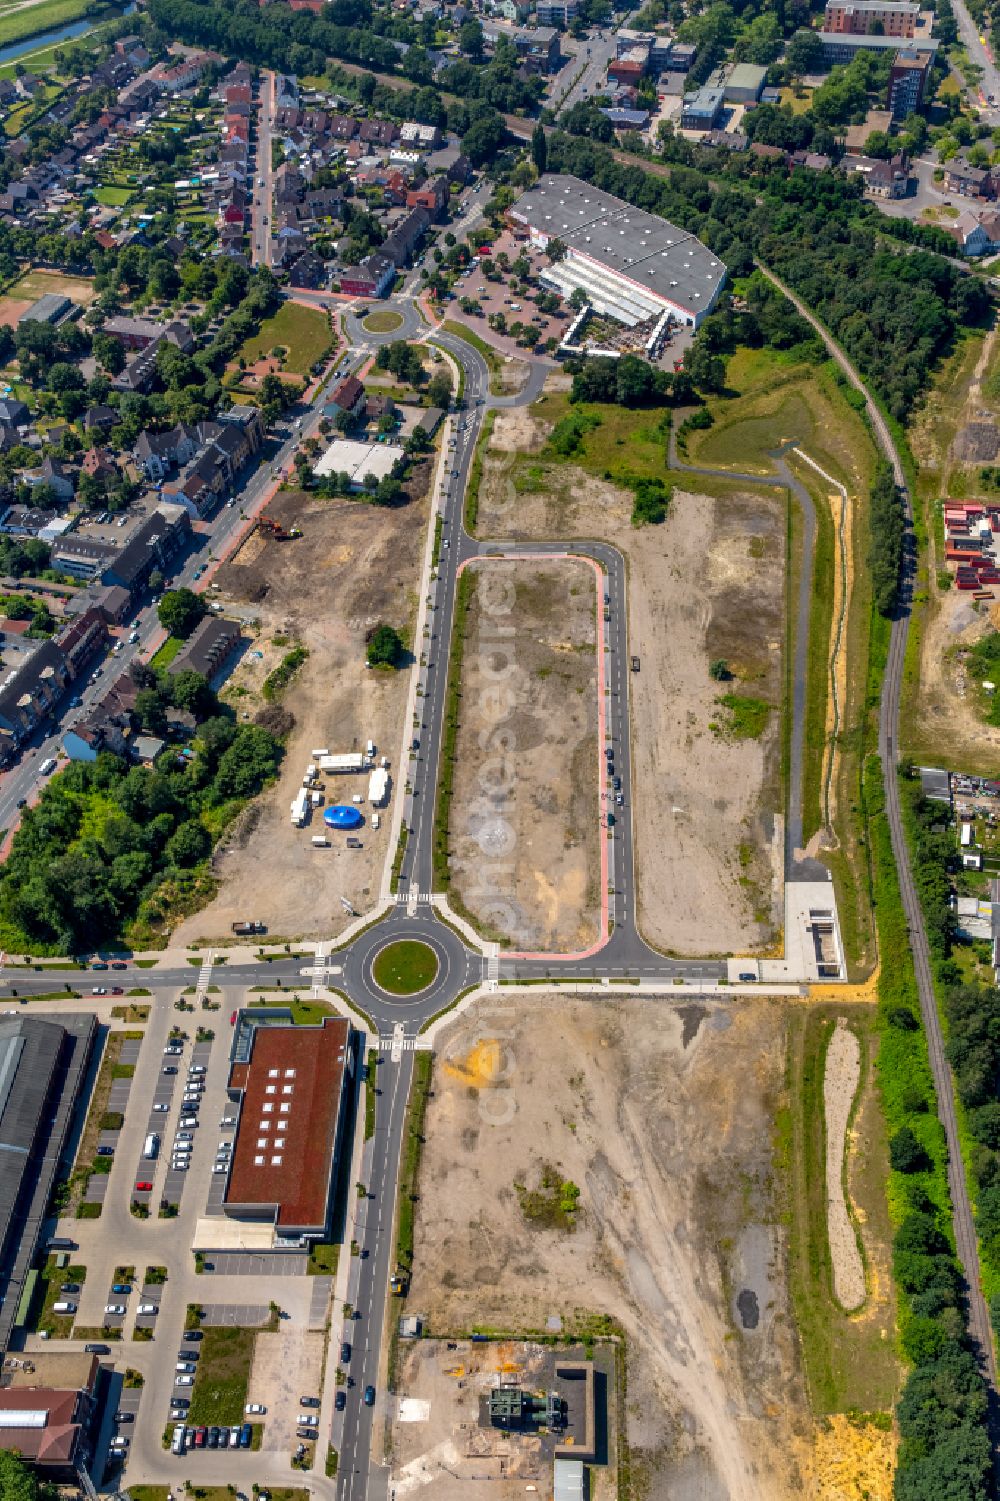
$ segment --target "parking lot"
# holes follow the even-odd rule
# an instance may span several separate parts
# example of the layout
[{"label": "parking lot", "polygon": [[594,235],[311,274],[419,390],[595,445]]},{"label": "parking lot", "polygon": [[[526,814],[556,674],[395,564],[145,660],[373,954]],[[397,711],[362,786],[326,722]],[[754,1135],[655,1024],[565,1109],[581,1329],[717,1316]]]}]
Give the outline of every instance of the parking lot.
[{"label": "parking lot", "polygon": [[[276,1277],[299,1276],[306,1274],[308,1263],[308,1256],[295,1254],[263,1254],[244,1252],[214,1253],[210,1260],[211,1272],[218,1276],[246,1275]],[[210,1270],[207,1263],[205,1269]]]},{"label": "parking lot", "polygon": [[298,1427],[316,1426],[302,1420],[319,1412],[301,1405],[301,1397],[318,1397],[321,1388],[324,1339],[322,1334],[296,1328],[258,1335],[248,1391],[250,1400],[267,1406],[267,1418],[262,1447],[268,1450],[294,1452],[299,1440]]}]

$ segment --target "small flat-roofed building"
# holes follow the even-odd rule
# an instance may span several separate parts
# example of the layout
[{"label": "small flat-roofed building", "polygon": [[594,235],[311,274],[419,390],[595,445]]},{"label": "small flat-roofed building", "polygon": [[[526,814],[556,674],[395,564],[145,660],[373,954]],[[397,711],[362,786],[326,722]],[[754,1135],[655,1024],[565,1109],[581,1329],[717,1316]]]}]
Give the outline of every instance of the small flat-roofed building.
[{"label": "small flat-roofed building", "polygon": [[222,1207],[228,1217],[270,1223],[276,1236],[286,1240],[327,1238],[331,1228],[334,1191],[351,1079],[354,1073],[352,1027],[345,1018],[326,1018],[321,1026],[255,1025],[252,1012],[243,1012],[236,1035],[229,1084],[229,1095],[241,1103],[233,1160]]},{"label": "small flat-roofed building", "polygon": [[64,320],[69,314],[74,306],[70,298],[62,294],[48,293],[36,300],[18,319],[18,327],[28,322],[37,322],[54,325]]},{"label": "small flat-roofed building", "polygon": [[756,104],[760,99],[764,87],[767,71],[765,67],[741,62],[733,68],[725,84],[724,91],[725,101],[734,103]]}]

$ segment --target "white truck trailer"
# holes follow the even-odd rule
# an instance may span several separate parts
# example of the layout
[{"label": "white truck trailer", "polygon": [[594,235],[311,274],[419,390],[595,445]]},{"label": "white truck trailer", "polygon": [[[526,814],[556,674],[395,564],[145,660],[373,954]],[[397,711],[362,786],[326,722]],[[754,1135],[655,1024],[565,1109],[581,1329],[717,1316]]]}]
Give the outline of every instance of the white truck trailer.
[{"label": "white truck trailer", "polygon": [[321,756],[318,760],[320,770],[327,773],[351,773],[365,770],[370,763],[366,755],[362,753],[346,753]]},{"label": "white truck trailer", "polygon": [[384,805],[388,797],[388,773],[384,768],[379,767],[372,770],[369,780],[368,799],[376,808]]},{"label": "white truck trailer", "polygon": [[301,788],[291,804],[291,822],[294,827],[301,827],[305,822],[309,804],[309,791],[305,788]]}]

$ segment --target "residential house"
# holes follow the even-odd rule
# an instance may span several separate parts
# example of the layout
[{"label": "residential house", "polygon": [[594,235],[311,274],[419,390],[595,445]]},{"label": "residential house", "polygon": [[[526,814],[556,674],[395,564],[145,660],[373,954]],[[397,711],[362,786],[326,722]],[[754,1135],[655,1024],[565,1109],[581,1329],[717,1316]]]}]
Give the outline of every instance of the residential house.
[{"label": "residential house", "polygon": [[142,592],[154,570],[166,571],[167,566],[185,544],[190,534],[190,518],[182,506],[161,503],[153,514],[140,525],[102,574],[102,582],[129,590],[133,598]]},{"label": "residential house", "polygon": [[322,290],[328,286],[329,276],[325,262],[311,250],[305,250],[289,268],[289,282],[292,287],[314,290]]},{"label": "residential house", "polygon": [[133,456],[149,480],[154,483],[162,481],[172,469],[187,463],[197,450],[197,431],[186,424],[179,424],[165,433],[142,432],[133,447]]},{"label": "residential house", "polygon": [[362,383],[356,376],[350,375],[339,381],[331,392],[325,409],[326,414],[334,417],[338,414],[346,414],[351,417],[357,417],[364,408],[366,397],[365,389]]},{"label": "residential house", "polygon": [[0,764],[8,765],[20,747],[61,699],[72,678],[71,670],[62,650],[52,641],[40,642],[33,654],[9,672],[0,684]]},{"label": "residential house", "polygon": [[344,269],[340,276],[340,290],[348,295],[377,299],[382,297],[392,285],[396,274],[396,268],[392,261],[380,254],[373,254],[364,258],[358,266]]},{"label": "residential house", "polygon": [[89,433],[107,433],[118,421],[118,413],[113,409],[105,405],[96,405],[88,409],[84,414],[83,421],[84,430]]},{"label": "residential house", "polygon": [[212,614],[202,620],[169,666],[167,671],[172,675],[187,670],[194,670],[210,681],[215,678],[242,640],[240,627],[237,622]]},{"label": "residential house", "polygon": [[450,190],[448,178],[442,174],[424,183],[421,187],[409,190],[405,204],[411,209],[422,208],[426,210],[432,222],[439,220],[447,210]]},{"label": "residential house", "polygon": [[380,248],[380,254],[393,262],[398,270],[409,263],[417,246],[431,224],[431,215],[427,208],[416,205],[396,226]]},{"label": "residential house", "polygon": [[64,653],[74,675],[78,676],[87,662],[108,644],[109,636],[106,620],[99,609],[92,606],[62,628],[54,640]]},{"label": "residential house", "polygon": [[860,156],[844,156],[840,168],[849,175],[856,172],[862,179],[865,191],[874,197],[893,200],[905,197],[909,187],[910,178],[908,156],[902,151],[888,161]]}]

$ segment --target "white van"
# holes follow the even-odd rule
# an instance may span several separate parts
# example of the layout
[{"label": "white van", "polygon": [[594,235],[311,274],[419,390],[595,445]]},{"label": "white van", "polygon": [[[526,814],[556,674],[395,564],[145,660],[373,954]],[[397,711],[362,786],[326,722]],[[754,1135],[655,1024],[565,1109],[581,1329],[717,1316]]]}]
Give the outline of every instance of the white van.
[{"label": "white van", "polygon": [[57,1301],[52,1306],[53,1313],[62,1315],[75,1314],[78,1306],[75,1302],[69,1301]]},{"label": "white van", "polygon": [[146,1160],[153,1160],[157,1158],[160,1144],[160,1137],[155,1133],[150,1133],[145,1139],[143,1155]]},{"label": "white van", "polygon": [[43,761],[39,769],[41,775],[46,776],[50,774],[55,770],[57,763],[55,758],[49,757]]},{"label": "white van", "polygon": [[371,821],[371,826],[373,830],[378,830],[380,827],[380,814],[376,812],[372,814]]}]

